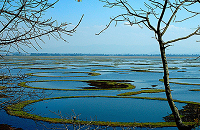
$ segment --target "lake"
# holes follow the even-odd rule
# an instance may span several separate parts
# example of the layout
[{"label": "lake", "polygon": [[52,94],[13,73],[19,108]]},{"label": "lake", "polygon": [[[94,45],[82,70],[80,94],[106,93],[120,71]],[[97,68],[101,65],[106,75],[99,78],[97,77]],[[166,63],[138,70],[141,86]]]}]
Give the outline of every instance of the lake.
[{"label": "lake", "polygon": [[[164,89],[163,82],[158,80],[162,79],[163,75],[162,65],[160,57],[152,56],[8,56],[1,60],[2,72],[8,72],[8,67],[10,68],[9,72],[16,77],[19,73],[28,75],[29,77],[19,82],[25,82],[26,86],[25,91],[39,91],[44,92],[44,98],[52,98],[50,99],[36,102],[26,106],[23,110],[29,113],[52,118],[61,118],[56,112],[61,112],[64,117],[70,119],[71,115],[77,114],[80,120],[93,120],[100,121],[123,122],[165,122],[167,118],[171,113],[170,109],[166,101],[158,100],[137,99],[133,97],[165,98],[165,92],[153,93],[142,93],[130,96],[130,98],[117,97],[117,95],[122,93],[156,89]],[[170,83],[173,98],[177,100],[186,101],[200,102],[199,95],[200,91],[190,91],[200,89],[200,60],[192,56],[187,57],[181,56],[173,56],[168,58],[170,77]],[[0,124],[5,123],[17,127],[27,129],[29,125],[34,129],[44,127],[36,125],[31,119],[26,119],[10,116],[1,109],[0,115],[6,118],[0,118]],[[178,109],[183,111],[188,104],[175,102]],[[20,126],[19,121],[27,121],[26,125]],[[56,97],[66,97],[61,99],[53,99]],[[135,88],[128,88],[129,85]],[[164,128],[167,129],[177,129],[175,128]],[[74,99],[70,97],[74,95]],[[104,86],[110,86],[107,88]],[[77,96],[82,96],[81,98]],[[1,101],[5,99],[0,99]]]}]

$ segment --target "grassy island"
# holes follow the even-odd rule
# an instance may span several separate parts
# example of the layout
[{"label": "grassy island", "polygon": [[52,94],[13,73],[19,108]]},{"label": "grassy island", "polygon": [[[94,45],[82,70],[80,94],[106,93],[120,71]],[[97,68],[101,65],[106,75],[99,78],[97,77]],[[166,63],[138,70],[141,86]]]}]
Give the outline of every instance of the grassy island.
[{"label": "grassy island", "polygon": [[144,90],[132,92],[128,92],[116,95],[119,96],[128,96],[135,95],[143,93],[154,93],[165,92],[165,90],[163,89],[151,89],[147,90]]}]

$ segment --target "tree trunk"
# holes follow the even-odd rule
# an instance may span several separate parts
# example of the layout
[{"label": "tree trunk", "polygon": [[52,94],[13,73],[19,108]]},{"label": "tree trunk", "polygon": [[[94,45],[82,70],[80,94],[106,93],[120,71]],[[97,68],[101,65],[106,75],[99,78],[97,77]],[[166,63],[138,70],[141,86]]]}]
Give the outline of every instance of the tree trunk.
[{"label": "tree trunk", "polygon": [[164,79],[164,83],[166,95],[168,102],[169,105],[174,116],[175,121],[177,126],[179,130],[191,130],[192,128],[192,126],[187,126],[183,124],[179,114],[179,112],[173,101],[171,91],[169,84],[169,73],[167,61],[165,52],[165,48],[163,43],[161,40],[159,41],[160,49],[161,57],[163,65],[164,74],[163,79]]}]

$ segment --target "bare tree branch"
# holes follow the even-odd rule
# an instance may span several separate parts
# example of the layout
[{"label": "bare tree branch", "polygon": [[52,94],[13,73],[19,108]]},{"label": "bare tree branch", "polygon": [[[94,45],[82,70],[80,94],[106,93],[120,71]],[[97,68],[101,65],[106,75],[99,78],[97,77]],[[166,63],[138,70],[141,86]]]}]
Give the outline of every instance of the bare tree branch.
[{"label": "bare tree branch", "polygon": [[181,5],[183,5],[185,1],[184,1],[177,7],[176,7],[175,11],[174,11],[166,25],[164,29],[161,34],[163,37],[164,34],[167,30],[172,20],[175,16],[178,10],[180,9]]},{"label": "bare tree branch", "polygon": [[165,42],[164,43],[165,45],[171,43],[176,42],[182,40],[184,40],[190,38],[190,37],[195,35],[199,35],[200,27],[198,27],[194,32],[184,37],[182,37],[172,40]]},{"label": "bare tree branch", "polygon": [[39,46],[39,41],[44,42],[42,37],[46,35],[49,39],[52,35],[53,37],[54,38],[59,39],[64,41],[67,42],[63,37],[63,35],[67,35],[71,36],[76,30],[77,28],[80,24],[83,18],[83,15],[80,19],[80,20],[77,25],[76,25],[71,29],[66,28],[71,25],[69,24],[71,23],[62,23],[58,26],[56,20],[52,20],[52,18],[47,19],[43,19],[42,17],[47,9],[51,8],[60,0],[55,0],[55,2],[51,3],[48,2],[48,0],[37,0],[33,1],[31,0],[17,1],[13,0],[5,1],[7,0],[3,1],[0,1],[1,4],[2,2],[2,7],[0,7],[0,17],[1,19],[0,24],[0,28],[3,27],[0,30],[0,46],[5,46],[3,47],[9,46],[16,49],[17,50],[21,49],[22,50],[20,46],[24,46],[37,48],[35,46],[35,45]]},{"label": "bare tree branch", "polygon": [[[95,35],[99,35],[107,29],[108,29],[113,21],[118,21],[116,19],[120,17],[129,16],[129,14],[122,14],[117,16],[113,18],[112,17],[108,25],[106,25],[106,27],[98,33]],[[126,20],[122,20],[120,21],[124,21]]]},{"label": "bare tree branch", "polygon": [[168,1],[169,0],[165,0],[164,6],[163,7],[162,12],[158,21],[157,26],[157,31],[160,30],[161,22],[164,16],[166,9]]}]

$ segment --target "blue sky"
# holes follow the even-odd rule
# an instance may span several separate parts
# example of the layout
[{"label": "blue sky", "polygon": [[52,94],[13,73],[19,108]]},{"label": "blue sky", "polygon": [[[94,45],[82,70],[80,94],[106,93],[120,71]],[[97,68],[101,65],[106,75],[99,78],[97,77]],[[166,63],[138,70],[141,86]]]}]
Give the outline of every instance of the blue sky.
[{"label": "blue sky", "polygon": [[[54,39],[49,40],[46,38],[44,38],[46,44],[40,43],[41,49],[38,46],[38,51],[31,49],[26,49],[27,52],[42,53],[93,53],[103,54],[101,53],[110,54],[159,54],[159,47],[157,41],[153,39],[154,33],[145,27],[142,29],[137,26],[132,26],[124,25],[124,22],[121,22],[116,26],[113,24],[104,32],[100,35],[94,35],[100,31],[110,22],[110,18],[126,11],[118,7],[114,8],[107,8],[103,7],[104,3],[103,3],[98,0],[82,0],[82,2],[77,2],[74,0],[60,0],[55,6],[54,8],[47,11],[44,17],[47,18],[51,17],[59,22],[57,23],[65,22],[72,23],[72,27],[77,24],[82,15],[84,14],[84,17],[80,25],[77,29],[76,33],[74,33],[72,37],[68,36],[64,36],[65,39],[67,39],[68,43],[64,42],[61,40],[57,41]],[[175,43],[167,49],[167,53],[178,54],[200,54],[200,42],[196,42],[196,40],[199,40],[199,37],[195,36],[190,39]],[[198,25],[199,21],[199,17],[197,17],[192,20],[186,21],[185,23],[177,24],[172,24],[165,35],[164,40],[169,40],[178,37],[187,35],[190,32]],[[138,8],[143,6],[143,0],[135,2],[134,7]],[[185,16],[185,12],[180,13],[180,17]]]}]

